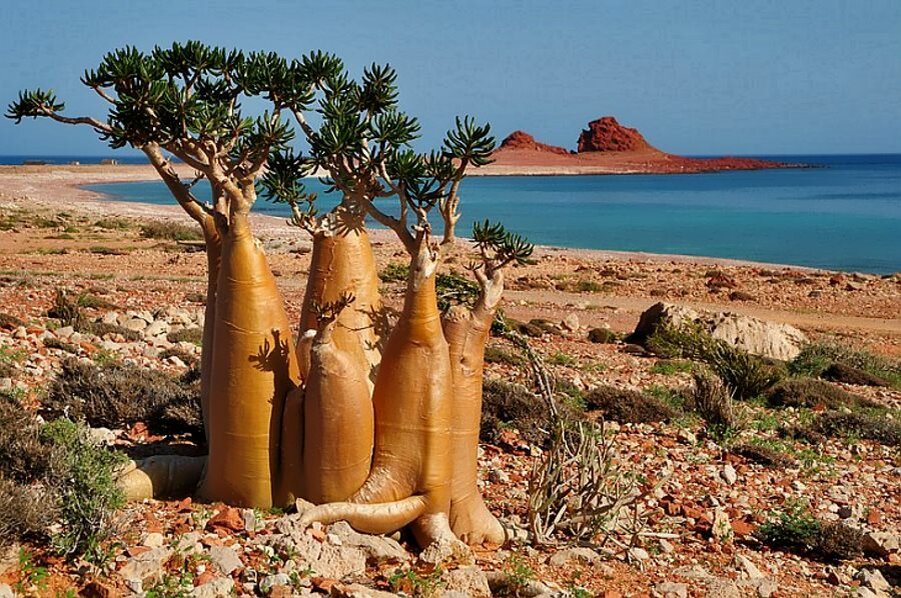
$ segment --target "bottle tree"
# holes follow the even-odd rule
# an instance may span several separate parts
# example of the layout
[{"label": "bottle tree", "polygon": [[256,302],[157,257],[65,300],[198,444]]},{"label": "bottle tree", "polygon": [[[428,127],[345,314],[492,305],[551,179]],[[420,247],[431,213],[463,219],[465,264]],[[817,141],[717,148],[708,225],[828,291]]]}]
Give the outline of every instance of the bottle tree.
[{"label": "bottle tree", "polygon": [[[6,114],[18,122],[26,116],[91,127],[114,148],[129,146],[142,150],[178,203],[204,230],[209,267],[202,356],[202,404],[209,456],[198,460],[175,457],[150,458],[122,477],[121,483],[131,497],[193,493],[203,499],[254,507],[285,505],[297,496],[318,504],[303,514],[304,522],[346,520],[362,532],[390,532],[410,525],[422,545],[452,535],[471,543],[503,543],[504,530],[482,501],[476,483],[483,355],[489,328],[502,293],[504,267],[527,259],[533,249],[525,240],[487,222],[474,227],[475,259],[471,268],[481,290],[475,305],[439,312],[435,285],[441,247],[433,240],[429,216],[436,207],[452,237],[458,213],[460,183],[468,167],[486,164],[495,145],[488,126],[460,117],[438,151],[417,154],[410,146],[420,131],[418,120],[398,110],[395,72],[388,66],[372,65],[355,81],[337,57],[317,51],[291,61],[271,53],[242,53],[190,42],[144,53],[131,47],[108,54],[96,70],[86,72],[81,81],[110,105],[105,120],[67,116],[53,92],[38,90],[21,92]],[[253,237],[248,216],[258,192],[291,206],[291,222],[312,237],[312,259],[295,343],[280,294],[259,244]],[[367,216],[394,232],[410,258],[403,309],[394,319],[382,308],[375,261],[366,230]],[[335,208],[320,214],[316,196],[304,187],[305,176],[320,175],[339,200]],[[167,153],[197,170],[191,182],[180,179]],[[243,101],[265,102],[266,111],[254,118],[244,113]],[[211,202],[199,201],[192,189],[202,179],[210,186]]]}]

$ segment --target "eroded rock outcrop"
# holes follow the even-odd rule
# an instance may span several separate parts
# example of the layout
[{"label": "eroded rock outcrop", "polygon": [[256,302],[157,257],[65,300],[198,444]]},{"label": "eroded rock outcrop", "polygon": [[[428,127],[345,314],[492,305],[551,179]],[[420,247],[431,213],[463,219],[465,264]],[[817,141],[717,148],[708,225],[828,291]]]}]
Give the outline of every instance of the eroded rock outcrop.
[{"label": "eroded rock outcrop", "polygon": [[605,116],[588,123],[588,129],[583,130],[579,136],[577,148],[579,153],[588,152],[624,152],[654,150],[637,129],[621,126],[614,116]]},{"label": "eroded rock outcrop", "polygon": [[678,326],[684,323],[693,323],[701,325],[712,337],[759,356],[786,361],[792,360],[800,351],[801,346],[807,342],[806,336],[799,330],[789,325],[762,320],[729,312],[709,312],[699,311],[683,306],[660,302],[647,309],[641,316],[635,330],[629,338],[629,342],[643,344],[658,326],[667,323]]},{"label": "eroded rock outcrop", "polygon": [[539,142],[531,135],[521,130],[516,130],[504,139],[500,146],[501,149],[516,150],[523,150],[543,152],[564,155],[571,153],[565,148],[551,145]]}]

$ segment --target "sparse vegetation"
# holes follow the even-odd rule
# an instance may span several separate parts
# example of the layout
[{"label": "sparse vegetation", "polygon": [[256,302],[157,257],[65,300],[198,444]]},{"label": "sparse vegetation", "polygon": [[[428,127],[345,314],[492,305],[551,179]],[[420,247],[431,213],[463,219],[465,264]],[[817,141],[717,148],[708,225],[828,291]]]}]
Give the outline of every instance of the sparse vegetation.
[{"label": "sparse vegetation", "polygon": [[813,440],[818,435],[836,438],[846,438],[852,440],[860,439],[871,440],[889,446],[897,447],[901,445],[901,421],[887,418],[885,413],[873,412],[854,412],[850,413],[834,412],[827,412],[819,415],[803,428],[801,435]]},{"label": "sparse vegetation", "polygon": [[836,561],[853,559],[863,555],[863,532],[840,522],[823,522],[815,518],[809,511],[806,503],[799,501],[787,502],[783,509],[772,512],[766,522],[758,528],[756,535],[760,541],[772,547],[807,555],[820,560]]},{"label": "sparse vegetation", "polygon": [[617,334],[610,330],[605,328],[594,328],[589,331],[588,336],[588,340],[593,343],[600,344],[608,344],[616,342],[619,338]]},{"label": "sparse vegetation", "polygon": [[502,347],[489,345],[485,350],[485,355],[484,359],[486,363],[497,363],[515,366],[522,366],[526,361],[518,354],[507,350]]},{"label": "sparse vegetation", "polygon": [[601,412],[605,419],[622,423],[647,423],[668,421],[677,415],[677,411],[658,398],[649,394],[607,386],[599,386],[590,390],[585,396],[585,403],[588,410]]},{"label": "sparse vegetation", "polygon": [[721,435],[728,430],[737,428],[738,420],[731,395],[719,377],[710,372],[700,371],[694,375],[694,390],[691,396],[691,408],[701,416],[707,423],[709,431],[717,431]]},{"label": "sparse vegetation", "polygon": [[189,342],[197,345],[201,345],[203,330],[199,327],[189,327],[177,331],[169,332],[167,335],[167,340],[172,343],[185,342]]},{"label": "sparse vegetation", "polygon": [[203,236],[199,227],[195,225],[189,225],[173,221],[153,221],[141,224],[141,236],[145,238],[159,240],[182,241],[202,240]]},{"label": "sparse vegetation", "polygon": [[836,342],[819,342],[806,345],[799,354],[789,365],[789,372],[795,375],[805,375],[813,377],[819,377],[832,365],[838,363],[863,371],[886,381],[896,388],[901,388],[901,362],[883,357],[864,350],[856,349],[841,345]]},{"label": "sparse vegetation", "polygon": [[852,408],[859,407],[875,407],[879,405],[868,399],[848,392],[832,384],[819,380],[807,378],[796,378],[782,381],[771,389],[767,395],[767,400],[770,406],[777,407],[803,407],[812,408],[821,406],[830,409]]},{"label": "sparse vegetation", "polygon": [[695,368],[694,363],[688,360],[680,359],[659,359],[651,368],[649,372],[669,376],[681,373],[692,373]]},{"label": "sparse vegetation", "polygon": [[61,372],[51,384],[43,407],[47,413],[83,419],[92,425],[114,428],[131,425],[138,421],[145,422],[153,431],[170,434],[191,433],[199,437],[204,436],[200,419],[199,385],[189,374],[177,379],[165,373],[126,364],[92,365],[69,359],[63,362]]},{"label": "sparse vegetation", "polygon": [[735,454],[741,456],[752,462],[769,467],[789,467],[796,462],[786,454],[776,449],[762,444],[748,443],[739,443],[731,446],[729,451]]},{"label": "sparse vegetation", "polygon": [[540,413],[541,405],[533,393],[523,386],[498,379],[484,381],[483,390],[483,406],[480,437],[483,442],[497,443],[500,433],[507,427],[516,428],[525,440],[540,445],[546,441],[547,431],[543,429],[543,420]]}]

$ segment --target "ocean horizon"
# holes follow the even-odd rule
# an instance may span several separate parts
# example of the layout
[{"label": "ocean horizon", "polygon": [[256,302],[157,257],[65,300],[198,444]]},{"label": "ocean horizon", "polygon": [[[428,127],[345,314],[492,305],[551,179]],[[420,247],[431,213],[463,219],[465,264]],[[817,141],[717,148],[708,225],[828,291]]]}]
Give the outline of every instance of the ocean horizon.
[{"label": "ocean horizon", "polygon": [[[731,171],[699,174],[579,175],[579,176],[478,176],[464,180],[461,189],[463,217],[458,225],[458,235],[468,236],[473,221],[502,221],[511,230],[521,233],[538,245],[749,260],[764,263],[885,274],[901,271],[901,154],[766,155],[753,157],[807,164],[818,168]],[[152,204],[174,204],[161,181],[88,185],[87,187],[117,201],[132,201]],[[142,156],[44,156],[62,164],[78,159],[83,165],[106,157],[116,157],[123,165],[145,162]],[[254,211],[275,216],[289,216],[286,205],[258,199]],[[324,193],[324,186],[316,179],[309,179],[308,188],[320,192],[320,211],[329,209],[337,200]],[[206,190],[202,185],[196,188],[202,198]],[[0,157],[0,162],[23,157]],[[395,206],[390,201],[384,205],[388,211]]]}]

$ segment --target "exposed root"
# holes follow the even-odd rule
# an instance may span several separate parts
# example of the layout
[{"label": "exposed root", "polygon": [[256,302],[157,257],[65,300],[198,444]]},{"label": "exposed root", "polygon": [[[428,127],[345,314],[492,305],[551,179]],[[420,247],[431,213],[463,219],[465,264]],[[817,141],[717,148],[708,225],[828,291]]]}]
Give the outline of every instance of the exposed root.
[{"label": "exposed root", "polygon": [[427,504],[426,498],[418,494],[396,502],[373,504],[363,504],[344,502],[325,504],[314,507],[306,511],[301,515],[300,524],[304,527],[316,522],[327,524],[342,520],[346,521],[356,530],[364,533],[377,534],[393,533],[421,517],[426,508]]},{"label": "exposed root", "polygon": [[207,460],[206,456],[195,457],[175,455],[158,455],[136,462],[131,462],[117,477],[116,484],[122,491],[127,501],[136,501],[152,498],[179,498],[192,495],[198,486]]}]

